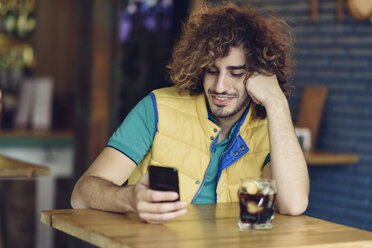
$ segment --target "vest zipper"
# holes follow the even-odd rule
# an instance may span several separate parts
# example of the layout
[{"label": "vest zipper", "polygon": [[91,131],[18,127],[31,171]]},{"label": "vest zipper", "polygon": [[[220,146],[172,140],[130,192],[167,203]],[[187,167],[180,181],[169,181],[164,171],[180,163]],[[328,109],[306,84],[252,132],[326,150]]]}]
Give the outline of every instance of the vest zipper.
[{"label": "vest zipper", "polygon": [[[223,157],[224,157],[226,153],[230,151],[237,139],[239,135],[239,133],[238,133],[231,144],[226,151],[223,152],[219,159],[219,165],[221,169],[221,161]],[[222,173],[223,172],[219,170],[217,177],[216,189],[217,191],[217,187],[219,182],[220,176]],[[217,195],[216,200],[217,202],[217,199],[218,195],[216,194]]]},{"label": "vest zipper", "polygon": [[191,204],[193,204],[195,200],[200,193],[200,192],[204,185],[206,177],[207,171],[209,170],[211,163],[211,159],[210,161],[207,168],[205,173],[201,184],[197,192],[193,198],[191,202]]},{"label": "vest zipper", "polygon": [[[204,175],[203,178],[202,182],[198,190],[194,196],[191,202],[191,204],[193,204],[195,200],[200,193],[200,192],[203,187],[205,183],[206,176],[211,164],[211,158],[210,160]],[[212,143],[210,151],[212,151],[215,145],[215,142],[217,142],[219,134],[216,137],[214,142]]]}]

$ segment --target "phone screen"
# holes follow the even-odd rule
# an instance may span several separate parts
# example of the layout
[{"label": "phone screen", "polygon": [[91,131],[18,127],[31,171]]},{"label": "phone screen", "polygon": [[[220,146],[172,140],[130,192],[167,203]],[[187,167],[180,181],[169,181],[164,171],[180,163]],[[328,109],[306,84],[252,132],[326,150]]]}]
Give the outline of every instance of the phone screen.
[{"label": "phone screen", "polygon": [[154,190],[165,191],[174,191],[178,193],[179,193],[179,187],[178,172],[176,168],[172,168],[156,166],[150,165],[148,168],[149,174],[150,188]]}]

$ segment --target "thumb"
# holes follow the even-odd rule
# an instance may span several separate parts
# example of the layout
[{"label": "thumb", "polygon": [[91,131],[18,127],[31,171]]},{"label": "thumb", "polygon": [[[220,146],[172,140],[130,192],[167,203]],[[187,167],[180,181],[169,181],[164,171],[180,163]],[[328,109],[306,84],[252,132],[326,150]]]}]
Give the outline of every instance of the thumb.
[{"label": "thumb", "polygon": [[148,174],[143,175],[140,179],[139,178],[138,184],[142,184],[148,187],[149,187],[149,178]]}]

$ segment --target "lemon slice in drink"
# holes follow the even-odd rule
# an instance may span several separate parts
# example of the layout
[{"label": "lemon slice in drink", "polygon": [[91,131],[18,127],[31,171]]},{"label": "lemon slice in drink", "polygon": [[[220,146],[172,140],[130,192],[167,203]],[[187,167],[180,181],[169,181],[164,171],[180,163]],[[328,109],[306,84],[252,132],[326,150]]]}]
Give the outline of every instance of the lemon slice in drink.
[{"label": "lemon slice in drink", "polygon": [[246,192],[249,194],[252,194],[253,195],[257,193],[258,189],[257,185],[255,183],[251,182],[244,182],[242,186],[245,188],[246,188]]}]

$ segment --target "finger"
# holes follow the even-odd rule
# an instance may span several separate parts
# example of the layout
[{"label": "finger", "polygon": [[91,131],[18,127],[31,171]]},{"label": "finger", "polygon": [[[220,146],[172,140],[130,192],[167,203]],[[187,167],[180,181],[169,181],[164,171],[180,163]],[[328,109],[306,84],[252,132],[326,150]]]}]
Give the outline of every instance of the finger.
[{"label": "finger", "polygon": [[160,203],[159,203],[139,202],[137,208],[138,212],[158,213],[163,213],[172,212],[184,209],[186,209],[188,203],[179,201],[178,202]]},{"label": "finger", "polygon": [[174,201],[178,199],[179,199],[179,197],[178,193],[171,191],[160,191],[148,189],[149,190],[144,191],[143,193],[143,197],[140,198],[143,200],[149,202],[153,202],[170,201]]},{"label": "finger", "polygon": [[156,224],[160,224],[168,222],[173,219],[176,218],[180,217],[186,214],[187,213],[187,209],[183,209],[177,211],[165,213],[149,213],[145,212],[139,213],[139,217],[149,223]]},{"label": "finger", "polygon": [[246,85],[246,90],[249,95],[254,102],[259,105],[262,105],[261,101],[260,101],[255,97],[251,91],[249,84],[249,80]]},{"label": "finger", "polygon": [[253,96],[253,93],[252,95],[249,91],[248,93],[254,102],[259,105],[263,105],[262,104],[258,99]]}]

